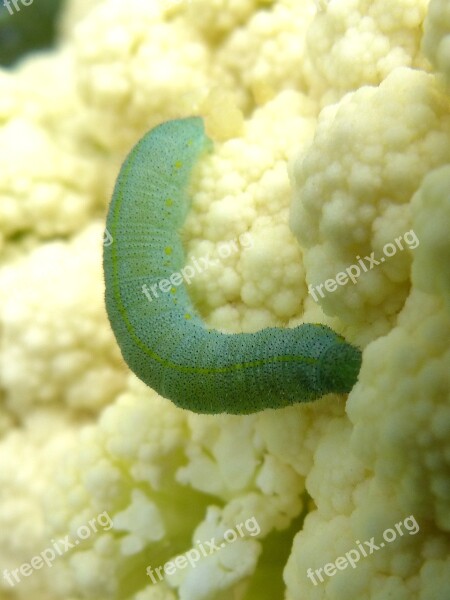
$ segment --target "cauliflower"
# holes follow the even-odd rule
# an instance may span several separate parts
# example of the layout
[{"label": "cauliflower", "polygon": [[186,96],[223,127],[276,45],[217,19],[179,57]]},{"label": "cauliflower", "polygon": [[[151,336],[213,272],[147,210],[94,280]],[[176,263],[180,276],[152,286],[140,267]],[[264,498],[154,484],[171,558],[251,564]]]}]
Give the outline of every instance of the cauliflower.
[{"label": "cauliflower", "polygon": [[437,72],[442,74],[449,85],[450,81],[450,8],[447,0],[434,0],[430,5],[429,15],[425,23],[425,31],[422,43],[423,48],[427,56],[434,66]]},{"label": "cauliflower", "polygon": [[235,89],[242,90],[244,106],[254,104],[263,104],[284,89],[297,89],[301,91],[306,90],[305,75],[303,69],[299,67],[305,55],[306,33],[316,11],[313,0],[298,2],[294,0],[283,0],[274,3],[270,10],[257,11],[250,19],[246,27],[236,28],[222,46],[218,54],[218,61],[215,66],[219,75],[223,70],[225,81]]},{"label": "cauliflower", "polygon": [[[378,88],[364,87],[345,96],[339,104],[328,107],[321,112],[313,143],[292,162],[292,176],[295,195],[291,217],[291,225],[304,249],[304,259],[307,281],[314,287],[373,251],[376,257],[383,256],[382,246],[411,229],[410,200],[425,174],[437,166],[450,162],[450,102],[436,84],[434,77],[423,72],[400,68],[395,70]],[[355,285],[349,284],[319,298],[325,311],[354,324],[358,322],[372,324],[375,336],[390,330],[410,291],[410,274],[412,250],[404,249],[365,274]],[[308,272],[314,273],[314,277],[308,278]]]},{"label": "cauliflower", "polygon": [[[91,600],[273,600],[387,600],[446,600],[449,589],[449,437],[450,238],[450,127],[448,3],[443,0],[153,0],[68,0],[61,18],[59,44],[49,52],[28,56],[11,71],[0,71],[0,249],[0,599]],[[363,349],[359,380],[347,398],[330,394],[317,401],[249,415],[198,415],[179,409],[139,381],[125,366],[106,318],[101,267],[102,244],[115,243],[103,233],[104,216],[121,160],[144,132],[162,120],[201,114],[215,148],[196,165],[191,182],[192,206],[182,231],[187,261],[206,255],[219,260],[194,278],[188,290],[207,325],[227,332],[254,331],[267,326],[291,327],[306,322],[327,323]],[[328,292],[329,282],[357,265],[361,274]],[[379,257],[396,240],[404,240],[391,256]],[[234,240],[233,251],[223,258],[220,249]]]},{"label": "cauliflower", "polygon": [[305,75],[311,94],[319,98],[322,107],[337,101],[347,92],[358,89],[367,84],[375,85],[380,83],[395,69],[402,66],[425,68],[427,64],[420,49],[423,22],[427,14],[428,0],[322,0],[322,9],[309,27],[306,36],[306,58],[304,66]]},{"label": "cauliflower", "polygon": [[317,461],[307,477],[307,489],[324,499],[317,511],[306,517],[303,531],[297,534],[285,573],[292,600],[314,598],[314,583],[305,586],[303,576],[309,568],[316,569],[351,550],[357,540],[380,539],[380,534],[406,516],[413,514],[419,529],[412,537],[411,533],[393,541],[388,550],[380,550],[372,560],[366,559],[355,572],[351,567],[341,573],[338,580],[325,577],[325,598],[337,593],[364,599],[398,597],[411,598],[411,589],[417,586],[423,598],[444,599],[449,590],[448,571],[449,538],[444,533],[450,530],[450,498],[445,458],[450,449],[449,438],[450,412],[448,403],[450,351],[448,345],[450,326],[448,311],[448,232],[441,225],[450,208],[450,165],[428,173],[412,200],[413,226],[421,242],[413,259],[412,278],[413,289],[389,334],[374,341],[364,350],[368,359],[363,365],[358,382],[349,397],[345,422],[340,427],[336,422],[327,437],[322,439],[316,455]]},{"label": "cauliflower", "polygon": [[[218,328],[224,327],[236,330],[254,330],[271,323],[276,325],[295,317],[306,293],[303,283],[301,260],[298,245],[287,224],[290,198],[289,181],[286,166],[288,156],[299,140],[310,141],[314,125],[314,106],[301,94],[287,90],[253,114],[253,118],[247,121],[242,136],[225,141],[219,150],[200,166],[197,184],[201,191],[197,195],[183,232],[187,240],[188,262],[192,257],[207,255],[210,251],[212,259],[218,259],[216,266],[202,272],[192,282],[192,294],[207,315],[211,311],[211,324]],[[232,253],[228,259],[221,259],[219,253],[220,244],[246,233],[249,243],[241,243],[241,253]],[[267,277],[261,274],[262,264],[267,270]]]},{"label": "cauliflower", "polygon": [[95,215],[102,216],[109,195],[104,191],[114,183],[114,166],[106,163],[103,157],[85,135],[86,115],[77,116],[81,110],[79,98],[75,94],[75,83],[72,78],[66,79],[72,68],[72,58],[63,52],[58,62],[46,55],[27,60],[18,67],[16,74],[0,70],[0,156],[2,167],[0,175],[0,249],[17,254],[23,245],[27,249],[46,240],[68,236],[81,231]]},{"label": "cauliflower", "polygon": [[64,405],[74,411],[97,411],[112,400],[125,387],[125,374],[120,356],[106,318],[102,295],[103,289],[100,254],[103,233],[101,224],[97,223],[86,228],[72,242],[54,241],[39,245],[26,255],[0,269],[0,320],[2,332],[0,348],[0,374],[6,407],[19,418],[26,420],[30,408],[40,404]]},{"label": "cauliflower", "polygon": [[[117,1],[99,3],[89,14],[89,18],[80,21],[74,30],[73,55],[76,65],[75,80],[84,104],[90,107],[87,133],[93,142],[110,151],[114,149],[124,152],[128,151],[130,144],[149,128],[164,120],[171,118],[181,110],[193,111],[208,90],[211,57],[202,38],[186,19],[179,19],[168,11],[174,2],[148,2],[141,0],[132,0],[126,3]],[[184,2],[179,9],[184,10]]]}]

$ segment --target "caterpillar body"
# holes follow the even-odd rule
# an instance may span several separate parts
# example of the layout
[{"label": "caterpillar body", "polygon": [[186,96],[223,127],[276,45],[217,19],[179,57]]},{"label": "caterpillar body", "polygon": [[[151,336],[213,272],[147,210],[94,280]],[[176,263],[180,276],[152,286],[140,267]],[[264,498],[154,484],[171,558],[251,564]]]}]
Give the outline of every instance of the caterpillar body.
[{"label": "caterpillar body", "polygon": [[173,287],[170,293],[161,294],[150,302],[142,292],[142,287],[168,278],[183,267],[184,254],[179,232],[189,208],[188,187],[191,171],[195,163],[212,145],[205,133],[202,117],[191,117],[163,123],[151,130],[133,148],[121,168],[110,204],[106,226],[112,237],[112,244],[104,246],[103,260],[106,290],[105,297],[109,320],[126,363],[141,380],[180,407],[199,413],[218,413],[245,414],[315,399],[331,392],[348,393],[356,382],[361,363],[361,352],[325,325],[304,324],[294,328],[267,328],[255,333],[226,334],[207,328],[194,308],[184,285]]}]

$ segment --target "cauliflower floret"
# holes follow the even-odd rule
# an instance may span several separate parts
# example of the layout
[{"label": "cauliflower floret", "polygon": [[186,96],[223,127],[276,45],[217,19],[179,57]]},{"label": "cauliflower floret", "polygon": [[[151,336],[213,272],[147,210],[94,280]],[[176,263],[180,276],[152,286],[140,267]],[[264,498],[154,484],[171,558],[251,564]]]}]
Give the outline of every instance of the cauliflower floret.
[{"label": "cauliflower floret", "polygon": [[91,109],[90,134],[93,140],[105,148],[126,151],[144,131],[164,120],[180,116],[180,109],[185,101],[184,113],[189,114],[198,109],[198,102],[208,94],[209,57],[206,47],[196,32],[184,21],[174,18],[168,2],[149,2],[141,0],[131,0],[125,3],[119,0],[110,0],[101,4],[89,14],[89,18],[81,21],[75,31],[76,76],[81,96]]},{"label": "cauliflower floret", "polygon": [[424,68],[426,62],[420,52],[420,46],[423,22],[427,11],[428,0],[322,0],[321,8],[306,34],[306,59],[303,69],[311,94],[319,99],[322,106],[337,101],[347,92],[368,84],[379,85],[396,67],[407,66]]},{"label": "cauliflower floret", "polygon": [[[324,311],[348,322],[364,325],[366,335],[370,337],[388,331],[409,294],[411,255],[416,251],[405,247],[388,258],[383,256],[384,245],[411,230],[410,199],[429,170],[450,160],[450,119],[448,99],[437,89],[434,76],[404,68],[395,70],[378,88],[365,87],[344,97],[339,104],[323,109],[313,143],[294,160],[292,167],[294,197],[291,212],[291,226],[303,247],[307,281],[316,290],[315,294]],[[331,293],[323,290],[323,283],[372,253],[381,264],[365,262],[369,272],[363,272],[355,285],[349,280]],[[316,289],[322,284],[320,294]]]},{"label": "cauliflower floret", "polygon": [[[431,518],[446,531],[450,529],[449,496],[445,474],[450,454],[449,432],[450,410],[447,403],[450,386],[449,370],[450,354],[448,343],[450,336],[450,323],[448,305],[448,265],[450,246],[447,227],[443,226],[449,214],[450,166],[445,166],[428,174],[412,201],[413,225],[422,242],[413,257],[412,279],[413,289],[398,319],[398,325],[388,335],[371,344],[366,350],[368,372],[362,368],[360,380],[348,402],[348,412],[354,427],[352,442],[359,455],[368,463],[381,466],[375,470],[377,477],[398,496],[398,503],[406,510],[412,509],[417,518]],[[385,362],[392,366],[383,377],[379,376]],[[389,421],[382,418],[383,413],[391,415]],[[405,465],[406,456],[415,458]],[[367,430],[367,422],[377,426]],[[389,464],[389,469],[383,470],[383,464]],[[425,486],[418,483],[425,480],[429,483]]]},{"label": "cauliflower floret", "polygon": [[[212,43],[234,30],[245,26],[246,22],[261,5],[265,6],[269,8],[273,4],[273,0],[168,0],[168,4],[178,5],[180,4],[187,9],[187,19],[192,26],[202,32]],[[162,2],[167,2],[167,0],[159,0]]]},{"label": "cauliflower floret", "polygon": [[80,156],[78,152],[63,149],[46,130],[32,122],[18,116],[0,128],[0,160],[2,167],[0,174],[0,221],[2,225],[0,236],[0,245],[11,238],[31,234],[38,237],[47,238],[54,236],[66,235],[79,229],[86,225],[98,201],[95,195],[97,180],[94,165],[89,162],[89,158]]},{"label": "cauliflower floret", "polygon": [[[54,469],[66,451],[72,451],[77,432],[77,425],[69,418],[51,410],[38,410],[29,415],[26,427],[22,430],[13,429],[1,440],[0,463],[0,560],[3,576],[0,580],[0,596],[2,589],[20,593],[23,586],[27,587],[29,597],[45,600],[48,596],[42,588],[42,583],[33,577],[26,579],[19,574],[19,584],[14,578],[12,571],[48,546],[50,539],[46,535],[46,516],[42,509],[42,499],[53,476]],[[3,569],[8,569],[10,581],[5,578]]]},{"label": "cauliflower floret", "polygon": [[[239,537],[238,533],[233,529],[234,521],[230,524],[222,522],[221,511],[214,507],[210,507],[207,512],[206,518],[196,529],[193,536],[194,540],[214,541],[213,552],[201,542],[197,551],[201,557],[197,565],[193,560],[196,555],[191,553],[192,559],[188,568],[179,569],[167,577],[168,584],[178,588],[179,599],[188,600],[210,600],[214,598],[229,597],[230,589],[242,591],[246,588],[241,583],[255,571],[257,561],[261,551],[261,546],[259,542],[248,537]],[[231,529],[236,537],[233,542],[225,543],[224,534]],[[252,525],[251,531],[253,536],[259,530]],[[245,529],[241,526],[241,532],[246,533]],[[205,554],[200,554],[202,547]]]},{"label": "cauliflower floret", "polygon": [[13,247],[25,239],[28,248],[39,243],[39,239],[65,236],[81,230],[96,213],[100,216],[109,196],[104,191],[112,188],[116,171],[114,163],[99,152],[86,138],[87,118],[76,94],[73,78],[73,59],[69,52],[62,52],[56,61],[54,57],[44,55],[29,59],[20,64],[15,74],[0,70],[0,162],[2,166],[0,173],[0,248],[9,241]]},{"label": "cauliflower floret", "polygon": [[[450,166],[435,170],[426,177],[412,202],[413,227],[422,241],[413,257],[412,281],[413,289],[394,327],[389,334],[373,342],[365,349],[359,381],[350,394],[347,404],[349,422],[345,419],[329,423],[326,436],[321,438],[314,456],[314,465],[307,478],[306,485],[318,508],[307,517],[303,529],[295,538],[293,550],[284,573],[292,600],[332,597],[357,597],[363,600],[383,599],[390,595],[407,600],[423,598],[445,599],[448,589],[448,569],[449,538],[442,533],[450,530],[450,499],[447,476],[450,459],[449,363],[450,312],[442,297],[442,281],[447,280],[449,244],[448,230],[441,225],[449,209]],[[323,572],[324,566],[358,547],[359,541],[367,551],[367,557],[360,550],[357,564]],[[367,542],[373,537],[378,548],[371,552]],[[395,524],[400,522],[404,524],[401,535]],[[381,536],[387,528],[393,530],[386,538]],[[430,280],[430,267],[436,276]],[[443,255],[437,259],[438,247]]]},{"label": "cauliflower floret", "polygon": [[79,411],[96,411],[113,399],[125,384],[125,370],[105,314],[100,252],[103,233],[100,223],[91,226],[72,242],[52,242],[39,246],[27,256],[0,269],[0,321],[2,332],[0,351],[0,373],[6,405],[12,413],[23,419],[34,404],[65,403],[68,408]]},{"label": "cauliflower floret", "polygon": [[450,221],[450,164],[429,173],[423,181],[421,186],[413,198],[411,205],[416,230],[418,235],[429,250],[425,253],[419,252],[413,263],[413,272],[417,286],[424,291],[430,291],[450,302],[450,246],[448,242],[448,225]]},{"label": "cauliflower floret", "polygon": [[[128,391],[100,417],[99,424],[82,429],[52,466],[52,481],[44,493],[45,536],[56,539],[69,533],[74,538],[76,528],[100,512],[107,511],[114,525],[110,531],[99,531],[81,546],[55,561],[51,571],[33,575],[43,578],[48,589],[65,598],[80,590],[86,595],[113,594],[120,590],[150,592],[147,587],[153,573],[155,587],[164,599],[169,585],[178,589],[179,597],[187,600],[224,598],[248,585],[262,547],[271,559],[274,579],[280,581],[284,562],[279,560],[279,548],[269,535],[272,530],[285,530],[302,510],[305,475],[311,467],[315,447],[328,427],[330,414],[342,419],[344,406],[329,398],[306,406],[242,417],[197,415],[178,409],[131,376]],[[193,567],[158,576],[156,568],[203,543],[205,550],[213,537],[217,547],[215,554],[209,552]],[[220,544],[226,529],[232,529],[240,534],[226,547]],[[282,544],[288,544],[293,532],[289,531]]]},{"label": "cauliflower floret", "polygon": [[449,85],[450,83],[450,3],[446,0],[431,0],[425,24],[425,30],[422,42],[423,50],[438,72],[442,73]]},{"label": "cauliflower floret", "polygon": [[187,413],[178,409],[168,401],[162,399],[133,377],[128,391],[103,413],[97,425],[85,428],[67,451],[59,460],[59,466],[53,470],[51,486],[46,490],[45,499],[48,538],[62,537],[68,533],[74,536],[77,527],[106,510],[114,525],[114,529],[100,530],[82,545],[55,561],[51,574],[41,572],[49,589],[65,597],[82,592],[87,595],[116,594],[118,589],[127,590],[127,594],[145,588],[150,582],[145,565],[158,566],[178,553],[190,549],[192,533],[204,514],[209,497],[176,481],[176,473],[186,460],[184,450],[187,440]]},{"label": "cauliflower floret", "polygon": [[[299,247],[288,227],[288,211],[290,200],[290,187],[286,166],[288,157],[298,143],[306,143],[311,140],[314,128],[314,105],[298,92],[285,91],[254,113],[253,118],[245,123],[243,135],[226,141],[211,155],[204,158],[196,170],[193,183],[194,194],[192,207],[183,230],[183,239],[187,240],[187,264],[197,257],[210,255],[215,264],[196,275],[190,287],[191,294],[212,326],[232,331],[249,330],[280,323],[301,315],[302,300],[306,296]],[[233,239],[237,248],[224,259],[220,257],[220,249],[224,244],[233,249]]]},{"label": "cauliflower floret", "polygon": [[224,71],[225,81],[235,89],[248,92],[247,104],[263,104],[284,89],[295,89],[301,91],[306,89],[302,64],[305,51],[305,34],[315,13],[315,5],[313,0],[307,0],[300,2],[296,0],[281,0],[256,12],[244,27],[238,28],[231,34],[217,54],[216,78]]}]

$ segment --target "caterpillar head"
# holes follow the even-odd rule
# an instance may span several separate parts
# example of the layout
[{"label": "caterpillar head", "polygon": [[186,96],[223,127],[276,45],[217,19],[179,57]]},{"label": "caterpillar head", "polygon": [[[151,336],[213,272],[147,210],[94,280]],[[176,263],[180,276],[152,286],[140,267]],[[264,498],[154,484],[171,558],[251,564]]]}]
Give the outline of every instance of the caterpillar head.
[{"label": "caterpillar head", "polygon": [[319,364],[319,379],[322,389],[322,393],[346,393],[350,392],[357,380],[361,365],[362,359],[361,351],[357,348],[349,344],[342,338],[342,340],[332,345],[324,352]]}]

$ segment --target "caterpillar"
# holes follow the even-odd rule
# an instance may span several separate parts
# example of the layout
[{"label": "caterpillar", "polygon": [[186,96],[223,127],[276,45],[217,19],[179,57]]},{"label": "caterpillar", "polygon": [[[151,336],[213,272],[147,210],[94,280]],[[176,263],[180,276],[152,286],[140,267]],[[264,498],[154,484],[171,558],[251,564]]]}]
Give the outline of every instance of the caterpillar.
[{"label": "caterpillar", "polygon": [[193,305],[185,285],[171,285],[171,290],[149,300],[141,290],[163,280],[173,281],[173,275],[184,265],[184,254],[179,232],[189,208],[188,188],[191,170],[198,159],[212,148],[212,143],[206,135],[202,117],[189,117],[163,123],[148,132],[134,147],[124,161],[117,179],[106,219],[106,229],[114,241],[103,248],[103,262],[105,282],[105,300],[108,317],[124,359],[132,371],[146,384],[181,407],[197,413],[216,413],[245,414],[316,399],[328,393],[348,393],[356,382],[361,363],[361,352],[327,326],[316,324],[304,324],[294,328],[267,328],[254,333],[226,334],[206,327]]}]

